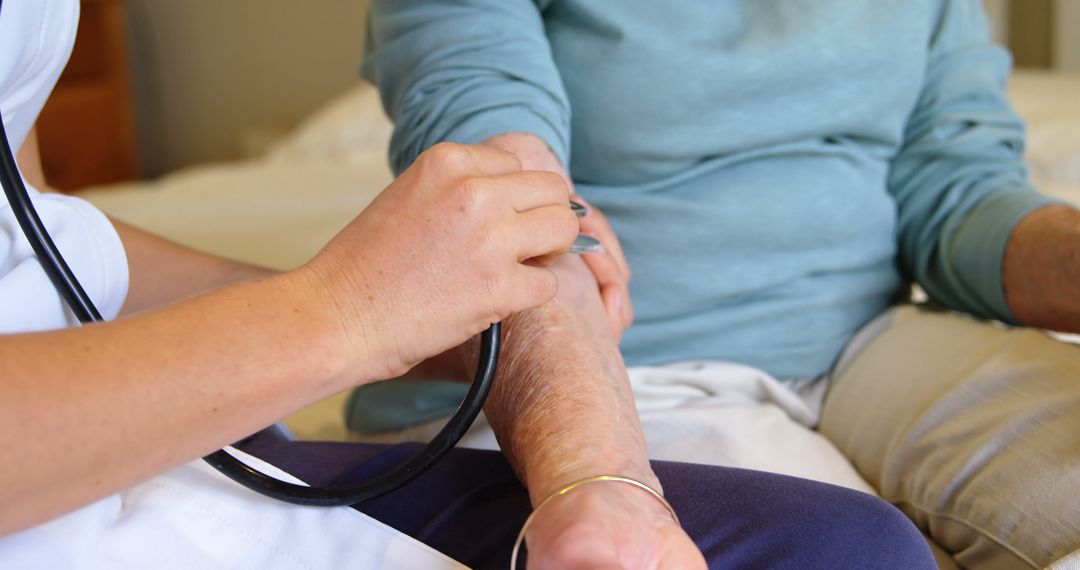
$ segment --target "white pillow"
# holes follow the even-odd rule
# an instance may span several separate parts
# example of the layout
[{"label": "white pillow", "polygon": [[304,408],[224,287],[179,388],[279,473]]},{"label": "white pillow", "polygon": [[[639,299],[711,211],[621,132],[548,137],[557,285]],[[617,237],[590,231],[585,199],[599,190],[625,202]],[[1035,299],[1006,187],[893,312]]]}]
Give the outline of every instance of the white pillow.
[{"label": "white pillow", "polygon": [[385,154],[393,127],[383,112],[377,88],[366,82],[360,82],[354,87],[331,100],[305,120],[287,136],[271,148],[267,155],[271,159],[291,159],[298,160],[323,159],[352,161],[357,160],[367,160],[373,152]]}]

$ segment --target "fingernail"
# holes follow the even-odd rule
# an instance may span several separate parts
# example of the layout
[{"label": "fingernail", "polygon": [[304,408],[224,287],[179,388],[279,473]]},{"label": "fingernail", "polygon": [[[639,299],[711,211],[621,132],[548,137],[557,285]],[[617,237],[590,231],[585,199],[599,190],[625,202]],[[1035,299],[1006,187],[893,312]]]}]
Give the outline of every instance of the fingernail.
[{"label": "fingernail", "polygon": [[570,249],[570,253],[594,253],[600,250],[600,242],[595,238],[583,234],[579,234]]}]

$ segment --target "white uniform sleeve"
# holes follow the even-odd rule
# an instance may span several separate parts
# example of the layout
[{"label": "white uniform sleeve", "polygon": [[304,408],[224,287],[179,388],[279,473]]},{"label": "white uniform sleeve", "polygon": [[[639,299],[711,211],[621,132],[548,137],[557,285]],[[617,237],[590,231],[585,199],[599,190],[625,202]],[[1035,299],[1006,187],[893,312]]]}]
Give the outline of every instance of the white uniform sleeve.
[{"label": "white uniform sleeve", "polygon": [[74,43],[79,15],[79,2],[75,0],[5,0],[0,15],[0,107],[11,147],[15,152],[19,149],[35,122],[66,64]]},{"label": "white uniform sleeve", "polygon": [[[115,318],[124,303],[128,286],[128,270],[126,256],[118,235],[106,216],[83,200],[71,196],[39,193],[31,189],[32,199],[46,229],[87,293],[106,319]],[[77,323],[46,275],[24,236],[6,200],[0,202],[0,333],[28,332],[63,328]]]}]

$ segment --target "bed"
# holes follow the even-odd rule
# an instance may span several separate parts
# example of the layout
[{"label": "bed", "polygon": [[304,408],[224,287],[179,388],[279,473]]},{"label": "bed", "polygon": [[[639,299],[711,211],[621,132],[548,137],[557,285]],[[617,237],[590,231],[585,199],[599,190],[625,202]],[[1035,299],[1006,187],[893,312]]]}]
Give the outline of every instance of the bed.
[{"label": "bed", "polygon": [[[158,180],[92,188],[81,194],[112,216],[195,248],[279,269],[289,269],[306,261],[393,179],[385,155],[391,128],[380,107],[377,93],[370,85],[360,84],[325,105],[261,156],[249,160],[193,167],[176,172]],[[1019,72],[1013,76],[1008,94],[1029,126],[1027,155],[1033,178],[1042,191],[1080,205],[1080,104],[1080,77],[1041,72]],[[288,427],[302,439],[342,440],[352,438],[342,421],[343,394],[296,413],[285,421]]]}]

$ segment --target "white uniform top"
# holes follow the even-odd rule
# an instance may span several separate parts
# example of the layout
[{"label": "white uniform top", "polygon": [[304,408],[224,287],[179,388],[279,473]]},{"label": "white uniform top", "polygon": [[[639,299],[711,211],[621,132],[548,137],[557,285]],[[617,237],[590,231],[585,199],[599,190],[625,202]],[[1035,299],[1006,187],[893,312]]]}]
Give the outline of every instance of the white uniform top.
[{"label": "white uniform top", "polygon": [[[0,11],[0,108],[13,153],[19,149],[38,116],[69,56],[74,40],[79,8],[76,1],[34,0],[6,0]],[[113,227],[102,213],[81,199],[57,194],[41,194],[29,187],[35,207],[61,253],[104,317],[114,318],[125,300],[128,284],[128,269],[123,247]],[[21,231],[4,196],[0,196],[0,333],[39,331],[74,325],[75,321],[43,271]]]},{"label": "white uniform top", "polygon": [[[194,462],[49,522],[0,538],[0,567],[7,569],[69,568],[366,568],[462,568],[437,552],[351,509],[300,507],[271,500],[237,486],[201,462]],[[29,132],[69,56],[78,20],[79,0],[5,0],[0,11],[0,106],[12,149],[18,149]],[[115,317],[123,304],[129,282],[123,246],[108,219],[91,205],[74,197],[31,192],[36,208],[60,250],[105,318]],[[56,329],[76,323],[49,282],[21,233],[5,197],[0,204],[0,334]],[[283,479],[296,480],[252,458],[246,460]]]}]

